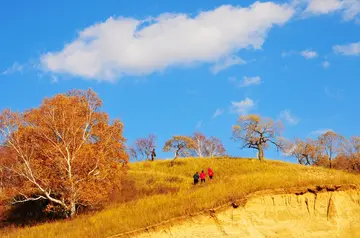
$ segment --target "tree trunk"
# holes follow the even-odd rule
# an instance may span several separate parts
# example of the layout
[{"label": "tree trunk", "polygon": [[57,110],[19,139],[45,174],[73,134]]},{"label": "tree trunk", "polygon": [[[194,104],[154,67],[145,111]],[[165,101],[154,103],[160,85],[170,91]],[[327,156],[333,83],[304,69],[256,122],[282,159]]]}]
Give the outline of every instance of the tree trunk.
[{"label": "tree trunk", "polygon": [[310,165],[311,164],[309,158],[309,156],[307,155],[305,156],[307,165]]},{"label": "tree trunk", "polygon": [[175,156],[173,160],[171,161],[170,166],[173,166],[174,162],[177,158],[178,157],[178,153],[180,149],[177,149],[175,152]]},{"label": "tree trunk", "polygon": [[70,218],[73,218],[76,214],[76,206],[75,202],[72,201],[70,205]]},{"label": "tree trunk", "polygon": [[329,167],[332,168],[332,162],[330,158],[329,161]]},{"label": "tree trunk", "polygon": [[258,152],[258,159],[261,161],[259,162],[264,162],[264,155],[263,148],[260,146],[259,146],[258,150],[259,154]]}]

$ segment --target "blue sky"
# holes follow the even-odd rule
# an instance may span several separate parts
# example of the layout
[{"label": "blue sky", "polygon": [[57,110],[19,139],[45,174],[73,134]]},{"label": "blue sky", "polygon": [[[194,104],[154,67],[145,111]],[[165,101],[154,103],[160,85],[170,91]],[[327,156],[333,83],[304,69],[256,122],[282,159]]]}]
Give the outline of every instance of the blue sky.
[{"label": "blue sky", "polygon": [[[40,1],[32,2],[16,0],[3,3],[0,12],[1,35],[0,74],[1,91],[0,98],[0,110],[7,108],[20,111],[39,105],[44,98],[73,89],[94,89],[104,102],[103,110],[109,113],[111,118],[120,118],[126,127],[124,133],[130,145],[136,138],[152,133],[157,135],[158,157],[171,157],[171,153],[160,152],[165,140],[176,134],[189,135],[198,130],[209,136],[217,136],[222,140],[229,154],[236,156],[255,156],[255,151],[238,149],[239,144],[231,141],[231,128],[240,114],[255,113],[275,119],[282,119],[285,125],[284,136],[288,138],[315,136],[322,131],[331,129],[346,136],[359,135],[358,119],[360,115],[359,107],[360,95],[360,2],[356,0],[302,0],[265,2],[241,1],[167,1],[163,0],[103,1]],[[265,155],[270,158],[294,161],[270,149]]]}]

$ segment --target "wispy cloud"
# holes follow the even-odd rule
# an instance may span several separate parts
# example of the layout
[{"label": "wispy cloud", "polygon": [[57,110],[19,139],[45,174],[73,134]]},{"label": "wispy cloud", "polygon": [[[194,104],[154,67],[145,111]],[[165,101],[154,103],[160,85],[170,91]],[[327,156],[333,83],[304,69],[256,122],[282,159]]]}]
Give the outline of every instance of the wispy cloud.
[{"label": "wispy cloud", "polygon": [[281,54],[282,57],[288,57],[294,55],[299,55],[305,58],[306,59],[312,59],[318,57],[318,53],[316,51],[307,49],[306,50],[298,51],[293,50],[287,51],[283,51]]},{"label": "wispy cloud", "polygon": [[329,61],[326,61],[322,62],[322,66],[325,70],[326,69],[330,67],[330,62]]},{"label": "wispy cloud", "polygon": [[297,54],[297,52],[295,51],[283,51],[281,54],[282,57],[288,57],[292,55]]},{"label": "wispy cloud", "polygon": [[247,97],[243,100],[238,102],[231,102],[230,111],[234,113],[241,114],[241,115],[246,114],[252,109],[254,108],[255,104],[253,100]]},{"label": "wispy cloud", "polygon": [[7,75],[19,72],[22,72],[24,69],[24,65],[22,65],[16,62],[14,62],[12,66],[2,72],[3,75]]},{"label": "wispy cloud", "polygon": [[296,0],[299,2],[303,2],[308,3],[304,11],[305,16],[306,15],[316,15],[329,14],[334,12],[338,12],[342,13],[344,21],[345,20],[350,20],[355,19],[355,21],[358,21],[360,13],[360,1],[358,0],[300,0]]},{"label": "wispy cloud", "polygon": [[54,83],[58,83],[59,80],[58,77],[59,76],[51,75],[51,83],[56,84]]},{"label": "wispy cloud", "polygon": [[211,72],[214,74],[220,73],[219,72],[231,67],[235,65],[246,64],[246,61],[237,56],[232,56],[230,57],[229,57],[216,63],[216,64],[211,67]]},{"label": "wispy cloud", "polygon": [[213,118],[215,118],[223,114],[224,112],[224,110],[220,108],[216,109],[216,110],[213,115]]},{"label": "wispy cloud", "polygon": [[237,80],[236,77],[230,77],[229,80],[232,83],[237,87],[247,87],[253,85],[257,85],[261,84],[261,78],[259,76],[251,77],[246,76],[242,79],[244,80]]},{"label": "wispy cloud", "polygon": [[203,124],[203,120],[199,120],[201,121],[198,121],[195,127],[196,129],[200,129],[201,128]]},{"label": "wispy cloud", "polygon": [[288,123],[292,125],[297,125],[300,121],[300,119],[293,115],[290,111],[291,110],[283,110],[282,112],[281,110],[279,117],[283,120],[284,120]]},{"label": "wispy cloud", "polygon": [[331,98],[338,100],[344,99],[343,98],[342,90],[338,89],[336,91],[332,91],[329,87],[325,87],[324,90],[325,94]]},{"label": "wispy cloud", "polygon": [[[360,56],[360,40],[359,42],[346,44],[342,45],[337,45],[333,46],[333,51],[336,53],[349,56]],[[358,3],[360,4],[360,2]],[[360,5],[358,6],[360,7]]]},{"label": "wispy cloud", "polygon": [[332,129],[319,129],[314,131],[313,131],[309,134],[316,136],[322,135],[330,131],[333,132],[335,131]]},{"label": "wispy cloud", "polygon": [[309,59],[316,58],[318,55],[319,54],[315,51],[309,50],[305,50],[301,52],[301,54],[304,58]]}]

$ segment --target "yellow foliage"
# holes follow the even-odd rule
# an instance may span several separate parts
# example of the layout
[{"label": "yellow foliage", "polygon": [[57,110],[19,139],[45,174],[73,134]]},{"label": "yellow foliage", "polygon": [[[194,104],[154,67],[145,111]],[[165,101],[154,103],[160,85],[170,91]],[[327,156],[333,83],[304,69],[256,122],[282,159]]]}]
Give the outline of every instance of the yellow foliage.
[{"label": "yellow foliage", "polygon": [[[205,209],[209,209],[245,196],[253,192],[266,189],[336,184],[360,184],[360,177],[340,171],[314,167],[309,167],[270,160],[263,164],[253,159],[232,159],[219,157],[215,159],[204,158],[206,159],[193,158],[179,159],[175,166],[170,167],[167,161],[156,161],[152,163],[142,162],[129,164],[128,176],[135,181],[136,190],[159,191],[158,193],[145,196],[140,196],[136,199],[122,204],[113,204],[102,211],[92,215],[82,215],[70,221],[60,221],[41,225],[29,228],[13,229],[8,228],[0,231],[0,237],[32,237],[36,238],[47,237],[105,237],[155,224],[174,217],[196,213]],[[195,172],[207,169],[209,166],[215,173],[214,179],[201,185],[192,186],[192,176]],[[172,194],[164,194],[168,191]]]}]

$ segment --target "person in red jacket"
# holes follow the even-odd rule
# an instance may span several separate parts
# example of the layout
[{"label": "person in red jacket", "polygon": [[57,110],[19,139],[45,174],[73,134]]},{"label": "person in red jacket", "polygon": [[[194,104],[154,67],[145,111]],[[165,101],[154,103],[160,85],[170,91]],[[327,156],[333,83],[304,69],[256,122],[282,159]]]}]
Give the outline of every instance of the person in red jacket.
[{"label": "person in red jacket", "polygon": [[204,183],[202,182],[206,183],[205,182],[206,175],[204,171],[203,170],[200,174],[201,183]]},{"label": "person in red jacket", "polygon": [[210,169],[212,168],[208,168],[208,175],[210,179],[212,179],[214,175],[214,172]]}]

